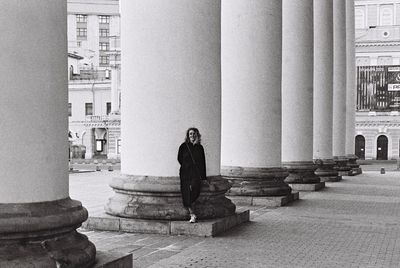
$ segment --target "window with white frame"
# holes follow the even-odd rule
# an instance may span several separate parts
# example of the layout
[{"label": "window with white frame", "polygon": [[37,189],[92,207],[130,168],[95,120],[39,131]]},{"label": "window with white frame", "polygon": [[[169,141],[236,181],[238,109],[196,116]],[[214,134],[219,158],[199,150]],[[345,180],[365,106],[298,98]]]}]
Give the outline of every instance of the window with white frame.
[{"label": "window with white frame", "polygon": [[107,56],[102,55],[99,57],[99,61],[100,65],[108,65],[109,63],[109,57]]},{"label": "window with white frame", "polygon": [[81,14],[77,14],[76,17],[76,21],[79,22],[86,23],[87,21],[87,15]]},{"label": "window with white frame", "polygon": [[80,37],[87,37],[87,28],[77,28],[77,36]]},{"label": "window with white frame", "polygon": [[104,51],[108,51],[109,49],[109,42],[99,42],[99,50]]},{"label": "window with white frame", "polygon": [[100,15],[99,18],[99,23],[105,24],[109,24],[110,22],[110,16],[106,15]]},{"label": "window with white frame", "polygon": [[109,29],[99,29],[99,33],[100,37],[108,37],[109,35]]},{"label": "window with white frame", "polygon": [[362,7],[357,8],[356,6],[355,11],[355,27],[356,29],[360,29],[365,28],[365,12],[363,7]]},{"label": "window with white frame", "polygon": [[393,25],[393,6],[391,5],[387,6],[380,6],[380,25],[383,26],[389,26]]}]

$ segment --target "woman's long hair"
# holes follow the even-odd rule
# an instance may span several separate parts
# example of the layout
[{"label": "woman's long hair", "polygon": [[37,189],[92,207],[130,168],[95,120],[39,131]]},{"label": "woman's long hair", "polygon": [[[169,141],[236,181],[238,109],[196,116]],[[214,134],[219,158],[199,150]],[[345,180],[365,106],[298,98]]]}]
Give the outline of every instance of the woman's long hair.
[{"label": "woman's long hair", "polygon": [[196,135],[196,140],[195,138],[194,144],[201,144],[201,135],[198,129],[194,127],[190,127],[192,128],[189,128],[186,132],[185,142],[188,143],[190,142],[189,136],[189,132],[192,130],[194,131]]}]

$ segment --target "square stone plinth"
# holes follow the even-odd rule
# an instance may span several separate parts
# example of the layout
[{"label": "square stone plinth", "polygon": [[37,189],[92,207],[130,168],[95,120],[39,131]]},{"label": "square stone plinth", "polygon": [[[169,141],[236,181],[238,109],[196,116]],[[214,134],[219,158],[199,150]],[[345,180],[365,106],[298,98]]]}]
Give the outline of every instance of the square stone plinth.
[{"label": "square stone plinth", "polygon": [[259,206],[274,207],[278,207],[283,206],[289,203],[299,199],[299,192],[292,192],[291,194],[284,196],[231,196],[227,196],[227,198],[231,199],[233,203],[237,205],[248,206]]},{"label": "square stone plinth", "polygon": [[359,166],[358,168],[352,168],[350,175],[350,176],[354,176],[357,175],[362,174],[362,170]]},{"label": "square stone plinth", "polygon": [[132,254],[129,254],[117,252],[111,252],[97,251],[96,254],[96,261],[93,267],[94,268],[131,268],[133,267],[133,263]]},{"label": "square stone plinth", "polygon": [[290,187],[295,191],[317,191],[321,189],[325,188],[325,182],[319,182],[319,183],[301,184],[289,184]]},{"label": "square stone plinth", "polygon": [[161,234],[166,235],[178,235],[199,236],[204,237],[215,236],[245,222],[248,222],[250,218],[249,210],[237,209],[235,214],[227,217],[207,220],[200,220],[196,223],[190,223],[186,221],[150,220],[124,218],[108,215],[104,213],[96,216],[90,216],[87,221],[83,223],[82,228],[90,230],[100,230],[124,232]]},{"label": "square stone plinth", "polygon": [[338,171],[339,176],[351,176],[352,170],[348,170],[350,171]]},{"label": "square stone plinth", "polygon": [[340,175],[336,175],[338,176],[327,177],[323,177],[321,176],[320,178],[322,182],[338,182],[342,180],[342,176]]}]

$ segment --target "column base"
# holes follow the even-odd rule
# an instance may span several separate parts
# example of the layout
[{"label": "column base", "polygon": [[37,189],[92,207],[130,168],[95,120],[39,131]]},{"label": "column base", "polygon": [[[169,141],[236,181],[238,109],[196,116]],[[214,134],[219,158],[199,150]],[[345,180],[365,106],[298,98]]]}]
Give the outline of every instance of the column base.
[{"label": "column base", "polygon": [[249,210],[239,210],[229,216],[214,219],[200,220],[196,223],[189,223],[187,220],[183,221],[157,220],[137,219],[131,219],[112,216],[104,213],[99,215],[92,216],[83,224],[83,228],[90,230],[117,231],[120,232],[145,233],[168,235],[184,235],[205,237],[218,235],[242,223],[249,221],[250,217]]},{"label": "column base", "polygon": [[235,196],[250,196],[256,197],[288,196],[291,192],[291,188],[283,181],[288,175],[287,169],[279,167],[267,168],[235,167],[231,166],[225,166],[221,168],[221,176],[229,181],[233,185],[227,193],[228,197]]},{"label": "column base", "polygon": [[358,157],[355,155],[348,155],[346,156],[349,160],[347,164],[351,169],[349,176],[353,176],[357,175],[362,174],[362,170],[360,166],[357,162]]},{"label": "column base", "polygon": [[297,183],[293,184],[289,184],[291,188],[295,191],[317,191],[322,189],[325,188],[325,182],[321,182],[317,183],[311,183],[303,184]]},{"label": "column base", "polygon": [[317,167],[312,161],[293,161],[291,162],[283,162],[282,165],[287,168],[289,172],[289,176],[285,179],[285,182],[289,184],[316,184],[320,182],[320,178],[315,174],[315,169],[316,171]]},{"label": "column base", "polygon": [[262,197],[254,196],[234,196],[232,195],[227,197],[230,199],[237,205],[246,206],[256,206],[275,207],[279,207],[284,206],[290,203],[299,199],[299,192],[293,192],[285,196],[266,196]]},{"label": "column base", "polygon": [[317,166],[317,170],[315,172],[316,175],[319,176],[321,181],[324,182],[335,182],[339,181],[343,178],[342,177],[337,170],[334,169],[335,163],[332,159],[317,159],[313,161],[315,162]]},{"label": "column base", "polygon": [[[189,220],[189,214],[187,209],[183,207],[180,186],[180,179],[177,177],[157,177],[126,175],[122,175],[113,179],[110,185],[115,192],[115,196],[111,197],[105,207],[105,212],[110,215],[127,218],[157,220]],[[212,219],[230,216],[235,214],[236,207],[230,200],[225,197],[225,193],[230,187],[229,183],[219,176],[209,177],[214,188],[211,190],[206,182],[202,183],[200,196],[195,203],[194,209],[198,219]]]},{"label": "column base", "polygon": [[29,203],[0,204],[0,267],[32,267],[36,268],[55,267],[90,267],[94,264],[96,255],[96,247],[88,240],[86,236],[79,233],[76,230],[87,217],[87,211],[82,206],[80,202],[67,198],[65,199],[47,202]]},{"label": "column base", "polygon": [[350,176],[352,172],[351,173],[352,168],[349,166],[348,165],[349,159],[345,156],[334,156],[333,161],[334,159],[335,164],[334,169],[337,170],[340,176]]}]

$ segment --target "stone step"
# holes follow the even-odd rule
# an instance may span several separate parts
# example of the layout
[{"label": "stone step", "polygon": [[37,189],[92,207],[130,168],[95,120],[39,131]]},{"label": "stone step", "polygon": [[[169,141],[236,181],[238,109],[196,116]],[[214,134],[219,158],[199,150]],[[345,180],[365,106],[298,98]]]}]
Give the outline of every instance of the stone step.
[{"label": "stone step", "polygon": [[325,188],[325,182],[321,182],[317,183],[303,184],[297,183],[289,184],[290,187],[295,191],[317,191],[321,189]]},{"label": "stone step", "polygon": [[230,195],[226,197],[230,199],[237,205],[252,206],[256,206],[277,207],[284,206],[291,202],[295,201],[299,199],[299,192],[293,192],[289,195],[285,196],[234,196]]},{"label": "stone step", "polygon": [[112,216],[104,213],[96,216],[89,216],[88,220],[82,224],[82,228],[90,230],[115,231],[122,232],[147,233],[169,235],[182,235],[206,237],[210,237],[215,236],[243,223],[248,222],[250,218],[250,214],[249,210],[241,209],[239,208],[234,215],[222,218],[206,220],[200,220],[196,223],[190,223],[186,221],[150,220],[124,218]]},{"label": "stone step", "polygon": [[[338,182],[342,180],[342,175],[340,175],[340,171],[337,176],[331,177],[322,177],[321,175],[321,182]],[[347,176],[346,174],[345,176]]]}]

